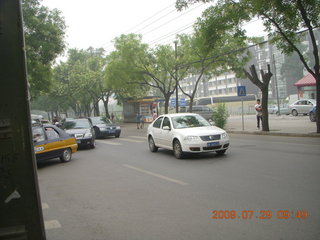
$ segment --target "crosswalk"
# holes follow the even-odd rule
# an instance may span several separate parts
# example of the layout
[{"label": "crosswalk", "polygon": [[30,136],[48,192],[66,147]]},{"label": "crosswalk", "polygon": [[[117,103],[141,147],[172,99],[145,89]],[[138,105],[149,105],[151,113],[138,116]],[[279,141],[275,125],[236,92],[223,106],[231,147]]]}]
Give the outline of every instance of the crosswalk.
[{"label": "crosswalk", "polygon": [[100,139],[95,141],[99,144],[101,144],[99,143],[108,145],[119,146],[125,144],[126,142],[133,143],[145,143],[146,141],[146,137],[144,136],[126,136],[124,137],[116,138]]}]

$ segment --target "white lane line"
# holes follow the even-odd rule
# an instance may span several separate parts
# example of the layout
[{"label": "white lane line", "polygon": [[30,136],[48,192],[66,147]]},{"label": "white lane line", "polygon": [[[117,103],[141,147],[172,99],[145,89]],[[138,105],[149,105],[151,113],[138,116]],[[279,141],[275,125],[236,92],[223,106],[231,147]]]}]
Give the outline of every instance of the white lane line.
[{"label": "white lane line", "polygon": [[61,228],[61,225],[58,220],[51,220],[47,221],[44,221],[45,229],[48,230],[52,229]]},{"label": "white lane line", "polygon": [[140,139],[147,140],[147,136],[128,136],[131,138],[135,138]]},{"label": "white lane line", "polygon": [[97,143],[101,143],[111,145],[123,145],[121,143],[109,141],[96,140]]},{"label": "white lane line", "polygon": [[126,164],[123,164],[123,166],[140,172],[156,177],[160,178],[164,180],[172,182],[178,184],[183,185],[184,185],[184,186],[189,184],[182,181],[178,180],[165,176],[149,171],[139,168]]},{"label": "white lane line", "polygon": [[49,205],[46,203],[42,203],[42,209],[44,210],[45,209],[49,209]]},{"label": "white lane line", "polygon": [[118,139],[122,141],[137,143],[141,143],[145,141],[131,139],[121,138]]}]

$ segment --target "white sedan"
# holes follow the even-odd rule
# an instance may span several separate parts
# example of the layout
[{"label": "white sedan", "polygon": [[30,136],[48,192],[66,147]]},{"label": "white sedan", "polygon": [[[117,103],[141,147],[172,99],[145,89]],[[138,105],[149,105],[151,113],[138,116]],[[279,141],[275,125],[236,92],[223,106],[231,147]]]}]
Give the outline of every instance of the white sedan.
[{"label": "white sedan", "polygon": [[159,116],[153,123],[149,125],[147,134],[148,138],[149,148],[151,152],[156,152],[159,147],[162,148],[173,150],[175,157],[179,159],[183,157],[184,153],[188,152],[192,153],[211,152],[215,152],[220,155],[225,153],[229,146],[229,136],[223,129],[210,125],[210,123],[198,114],[190,113],[185,113],[181,114],[168,114]]}]

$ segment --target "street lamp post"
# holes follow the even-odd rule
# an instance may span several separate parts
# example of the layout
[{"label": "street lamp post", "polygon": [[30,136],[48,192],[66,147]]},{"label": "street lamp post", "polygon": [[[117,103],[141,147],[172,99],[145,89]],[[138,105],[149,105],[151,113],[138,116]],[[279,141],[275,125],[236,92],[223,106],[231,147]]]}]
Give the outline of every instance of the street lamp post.
[{"label": "street lamp post", "polygon": [[177,42],[178,44],[177,39],[175,42],[174,40],[175,48],[175,61],[176,59],[175,68],[175,73],[176,87],[176,91],[175,89],[176,95],[176,113],[180,112],[179,111],[179,106],[178,91],[178,84],[177,73],[178,69],[177,64]]},{"label": "street lamp post", "polygon": [[277,80],[276,70],[276,66],[275,57],[273,53],[273,58],[274,72],[274,76],[275,84],[276,92],[277,102],[278,112],[280,116],[281,114],[280,109],[279,98],[279,94]]}]

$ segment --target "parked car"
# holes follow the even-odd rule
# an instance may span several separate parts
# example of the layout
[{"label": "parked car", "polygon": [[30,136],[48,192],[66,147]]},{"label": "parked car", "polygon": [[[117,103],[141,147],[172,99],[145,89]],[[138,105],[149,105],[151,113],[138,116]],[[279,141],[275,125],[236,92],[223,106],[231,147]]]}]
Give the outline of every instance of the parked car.
[{"label": "parked car", "polygon": [[178,114],[168,114],[159,116],[153,123],[149,125],[147,134],[150,152],[156,152],[159,147],[171,150],[173,150],[174,156],[179,159],[183,157],[186,152],[191,153],[214,152],[218,153],[220,155],[225,153],[229,146],[229,136],[224,130],[214,126],[211,126],[208,121],[198,114],[190,113],[182,113]]},{"label": "parked car", "polygon": [[120,137],[121,132],[121,128],[110,120],[110,119],[103,117],[91,117],[88,119],[92,122],[94,129],[96,137],[97,138],[104,138],[109,136],[113,136],[117,138]]},{"label": "parked car", "polygon": [[274,114],[278,115],[283,114],[289,115],[291,113],[289,107],[289,105],[287,104],[284,104],[280,105],[280,114],[278,110],[278,105],[274,105],[268,106],[268,113],[270,114]]},{"label": "parked car", "polygon": [[[212,119],[213,111],[211,108],[205,105],[194,105],[192,108],[192,113],[196,113],[200,115],[206,119],[207,120]],[[182,107],[180,112],[190,112],[189,109],[188,105],[187,107],[183,108]]]},{"label": "parked car", "polygon": [[311,108],[316,105],[316,101],[312,99],[300,99],[289,105],[290,113],[294,116],[298,116],[298,114],[302,114],[306,115],[309,114]]},{"label": "parked car", "polygon": [[309,118],[311,122],[316,122],[316,106],[315,106],[310,110],[309,114]]},{"label": "parked car", "polygon": [[93,126],[91,122],[87,119],[71,119],[63,122],[62,127],[67,133],[75,137],[77,141],[78,146],[88,146],[91,148],[95,148],[95,134]]},{"label": "parked car", "polygon": [[33,136],[34,148],[37,162],[41,161],[55,158],[59,157],[62,162],[67,162],[71,160],[72,154],[76,152],[78,148],[75,137],[71,136],[61,129],[53,125],[45,124],[43,125],[33,126],[32,128]]}]

